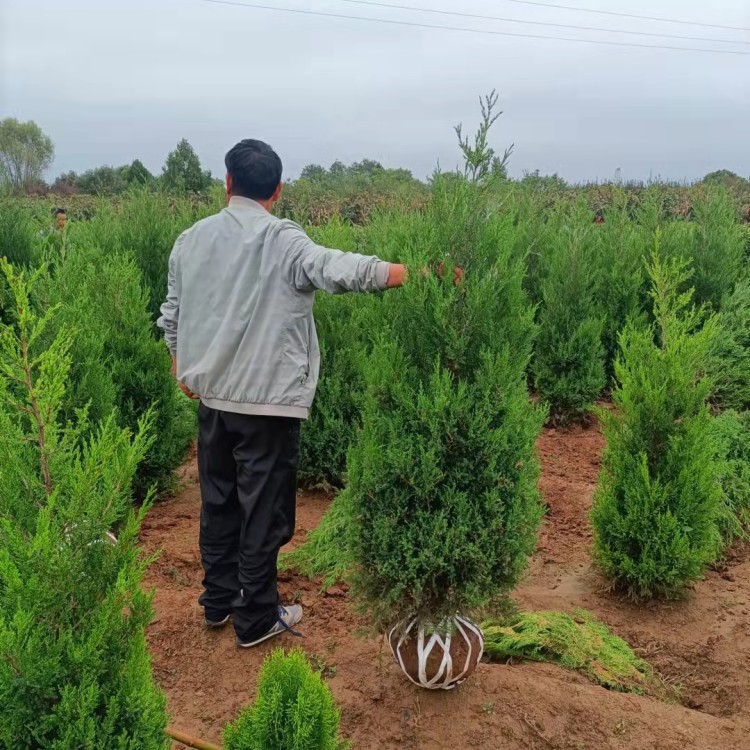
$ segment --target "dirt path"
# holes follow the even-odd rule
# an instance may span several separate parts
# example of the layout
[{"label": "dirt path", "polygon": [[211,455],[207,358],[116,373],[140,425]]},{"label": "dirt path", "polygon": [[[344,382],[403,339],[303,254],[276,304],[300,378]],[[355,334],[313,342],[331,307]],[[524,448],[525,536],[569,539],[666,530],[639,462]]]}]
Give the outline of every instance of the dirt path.
[{"label": "dirt path", "polygon": [[[199,495],[193,461],[183,469],[185,490],[152,510],[141,535],[148,551],[163,549],[146,582],[156,588],[156,619],[148,631],[156,675],[166,692],[174,725],[218,743],[222,726],[253,698],[258,666],[272,647],[300,645],[324,672],[342,710],[342,730],[354,743],[354,750],[460,748],[567,750],[686,750],[750,750],[750,561],[738,559],[721,572],[711,572],[682,602],[636,607],[606,592],[605,584],[590,567],[588,548],[592,539],[587,519],[604,440],[595,427],[570,431],[547,430],[538,441],[543,464],[542,486],[549,511],[530,570],[515,596],[523,608],[568,610],[581,606],[594,612],[634,646],[671,682],[684,686],[684,706],[665,704],[652,699],[609,692],[570,672],[545,664],[481,665],[473,678],[456,692],[435,694],[412,687],[401,675],[378,637],[366,634],[363,621],[350,611],[344,587],[321,594],[315,584],[295,575],[283,575],[280,586],[285,600],[299,600],[305,607],[304,638],[282,640],[248,651],[237,650],[231,632],[206,633],[197,601],[201,576],[197,547]],[[299,499],[297,540],[317,524],[329,502],[324,496],[302,493]]]}]

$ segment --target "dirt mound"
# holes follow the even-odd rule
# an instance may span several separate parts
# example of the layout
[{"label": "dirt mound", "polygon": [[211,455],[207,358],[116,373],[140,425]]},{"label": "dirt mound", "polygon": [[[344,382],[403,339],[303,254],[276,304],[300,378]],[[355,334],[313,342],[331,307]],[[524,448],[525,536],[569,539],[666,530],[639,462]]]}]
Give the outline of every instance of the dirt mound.
[{"label": "dirt mound", "polygon": [[[149,574],[147,585],[154,586],[157,616],[148,633],[156,675],[166,692],[174,726],[209,740],[220,742],[222,725],[253,699],[258,668],[265,655],[276,646],[301,645],[326,677],[342,710],[342,730],[358,750],[392,748],[585,749],[645,750],[650,749],[750,750],[750,563],[741,555],[721,572],[713,572],[681,601],[637,607],[612,595],[590,565],[588,511],[596,481],[603,438],[596,427],[545,431],[538,444],[543,464],[542,488],[549,511],[531,568],[516,597],[521,607],[537,609],[589,609],[626,639],[672,683],[683,686],[683,705],[670,705],[652,699],[610,692],[573,673],[545,664],[481,664],[472,679],[456,691],[433,693],[415,688],[400,673],[381,637],[366,632],[364,621],[351,611],[344,586],[320,594],[316,585],[296,575],[282,574],[280,584],[284,599],[304,604],[303,639],[282,638],[246,652],[236,649],[231,629],[211,634],[204,629],[197,601],[202,576],[197,549],[199,498],[194,461],[184,467],[185,489],[176,497],[155,507],[144,524],[142,539],[147,550],[164,550]],[[323,495],[302,493],[299,500],[297,541],[316,525],[329,503]]]}]

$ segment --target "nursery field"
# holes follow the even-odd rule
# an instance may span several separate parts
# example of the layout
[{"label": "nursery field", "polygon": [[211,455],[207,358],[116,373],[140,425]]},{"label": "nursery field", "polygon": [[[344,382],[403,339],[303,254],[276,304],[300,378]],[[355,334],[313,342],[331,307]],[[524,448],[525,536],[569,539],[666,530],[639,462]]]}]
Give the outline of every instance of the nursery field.
[{"label": "nursery field", "polygon": [[[288,638],[289,645],[300,645],[326,677],[342,710],[342,731],[358,750],[389,748],[484,748],[495,750],[683,749],[722,750],[750,748],[750,561],[737,549],[738,554],[697,584],[679,601],[638,606],[611,592],[589,560],[592,534],[587,516],[599,471],[603,438],[598,428],[545,429],[537,445],[542,463],[541,486],[549,509],[530,568],[513,596],[524,609],[569,611],[578,607],[594,612],[657,668],[665,681],[682,689],[671,701],[610,691],[577,674],[554,665],[533,663],[481,664],[473,679],[453,693],[423,691],[405,681],[383,642],[352,609],[346,587],[338,584],[323,594],[320,583],[292,573],[281,574],[281,592],[287,601],[300,601],[305,608],[301,639]],[[152,510],[140,534],[147,551],[163,550],[145,582],[156,589],[156,618],[147,630],[156,679],[166,691],[172,723],[189,733],[218,743],[223,725],[254,697],[256,669],[275,644],[239,653],[229,632],[209,633],[203,629],[197,600],[202,572],[196,548],[199,502],[196,465],[192,459],[181,470],[182,491]],[[318,522],[331,500],[323,493],[300,492],[296,546]]]},{"label": "nursery field", "polygon": [[[180,232],[224,206],[224,195],[183,198],[143,188],[109,200],[89,200],[56,229],[43,202],[0,199],[0,714],[0,746],[21,750],[167,750],[169,726],[230,750],[363,750],[406,748],[750,750],[750,240],[744,202],[720,187],[700,185],[684,206],[681,195],[654,185],[635,193],[612,185],[591,205],[590,195],[551,193],[506,181],[492,166],[493,152],[467,149],[465,173],[438,174],[411,200],[381,201],[351,215],[340,207],[311,211],[314,186],[302,184],[283,207],[319,245],[405,264],[410,274],[403,288],[369,294],[316,294],[314,315],[322,358],[316,400],[301,430],[297,532],[280,559],[281,599],[304,605],[300,639],[289,634],[253,649],[237,649],[231,629],[208,632],[197,602],[202,576],[198,550],[200,499],[195,456],[196,404],[179,390],[157,320],[166,293],[168,256]],[[305,326],[309,363],[301,378],[314,378],[312,326]]]}]

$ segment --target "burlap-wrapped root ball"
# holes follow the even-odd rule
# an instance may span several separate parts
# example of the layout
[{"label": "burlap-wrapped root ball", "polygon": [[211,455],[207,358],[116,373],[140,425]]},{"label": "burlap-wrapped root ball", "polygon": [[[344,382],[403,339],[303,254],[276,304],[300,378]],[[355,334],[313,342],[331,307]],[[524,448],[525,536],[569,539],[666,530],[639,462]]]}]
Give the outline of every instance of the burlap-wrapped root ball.
[{"label": "burlap-wrapped root ball", "polygon": [[436,629],[429,628],[416,617],[405,624],[400,624],[391,629],[387,637],[392,653],[404,673],[414,684],[427,689],[451,689],[461,684],[473,673],[482,656],[484,643],[482,630],[466,617],[455,616],[450,623],[443,623]]}]

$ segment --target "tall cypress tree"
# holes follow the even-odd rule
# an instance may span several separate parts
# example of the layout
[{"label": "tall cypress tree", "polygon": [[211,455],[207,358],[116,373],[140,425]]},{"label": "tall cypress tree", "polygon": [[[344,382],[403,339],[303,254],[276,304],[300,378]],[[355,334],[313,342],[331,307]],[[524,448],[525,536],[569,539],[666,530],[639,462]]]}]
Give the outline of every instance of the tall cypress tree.
[{"label": "tall cypress tree", "polygon": [[712,429],[707,402],[711,386],[705,374],[710,343],[716,332],[716,318],[708,318],[692,305],[692,291],[681,292],[690,276],[679,259],[662,262],[655,253],[650,270],[655,323],[650,327],[631,322],[621,335],[621,353],[616,364],[617,385],[613,393],[614,410],[602,412],[607,447],[603,456],[603,466],[591,516],[595,533],[595,555],[604,572],[635,598],[675,594],[688,582],[697,578],[722,549],[719,528],[723,497],[719,479],[719,445]]},{"label": "tall cypress tree", "polygon": [[462,179],[436,179],[430,215],[416,223],[414,234],[403,245],[411,268],[432,267],[428,279],[415,270],[405,289],[387,296],[378,312],[381,334],[369,361],[362,430],[348,457],[349,482],[340,500],[353,519],[348,532],[355,569],[355,593],[382,626],[413,614],[436,625],[442,618],[481,608],[507,591],[517,580],[535,543],[541,512],[536,486],[539,470],[533,449],[545,414],[529,401],[525,377],[534,335],[533,310],[522,289],[524,258],[511,257],[512,244],[506,241],[512,227],[508,220],[491,217],[483,210],[482,189]]}]

